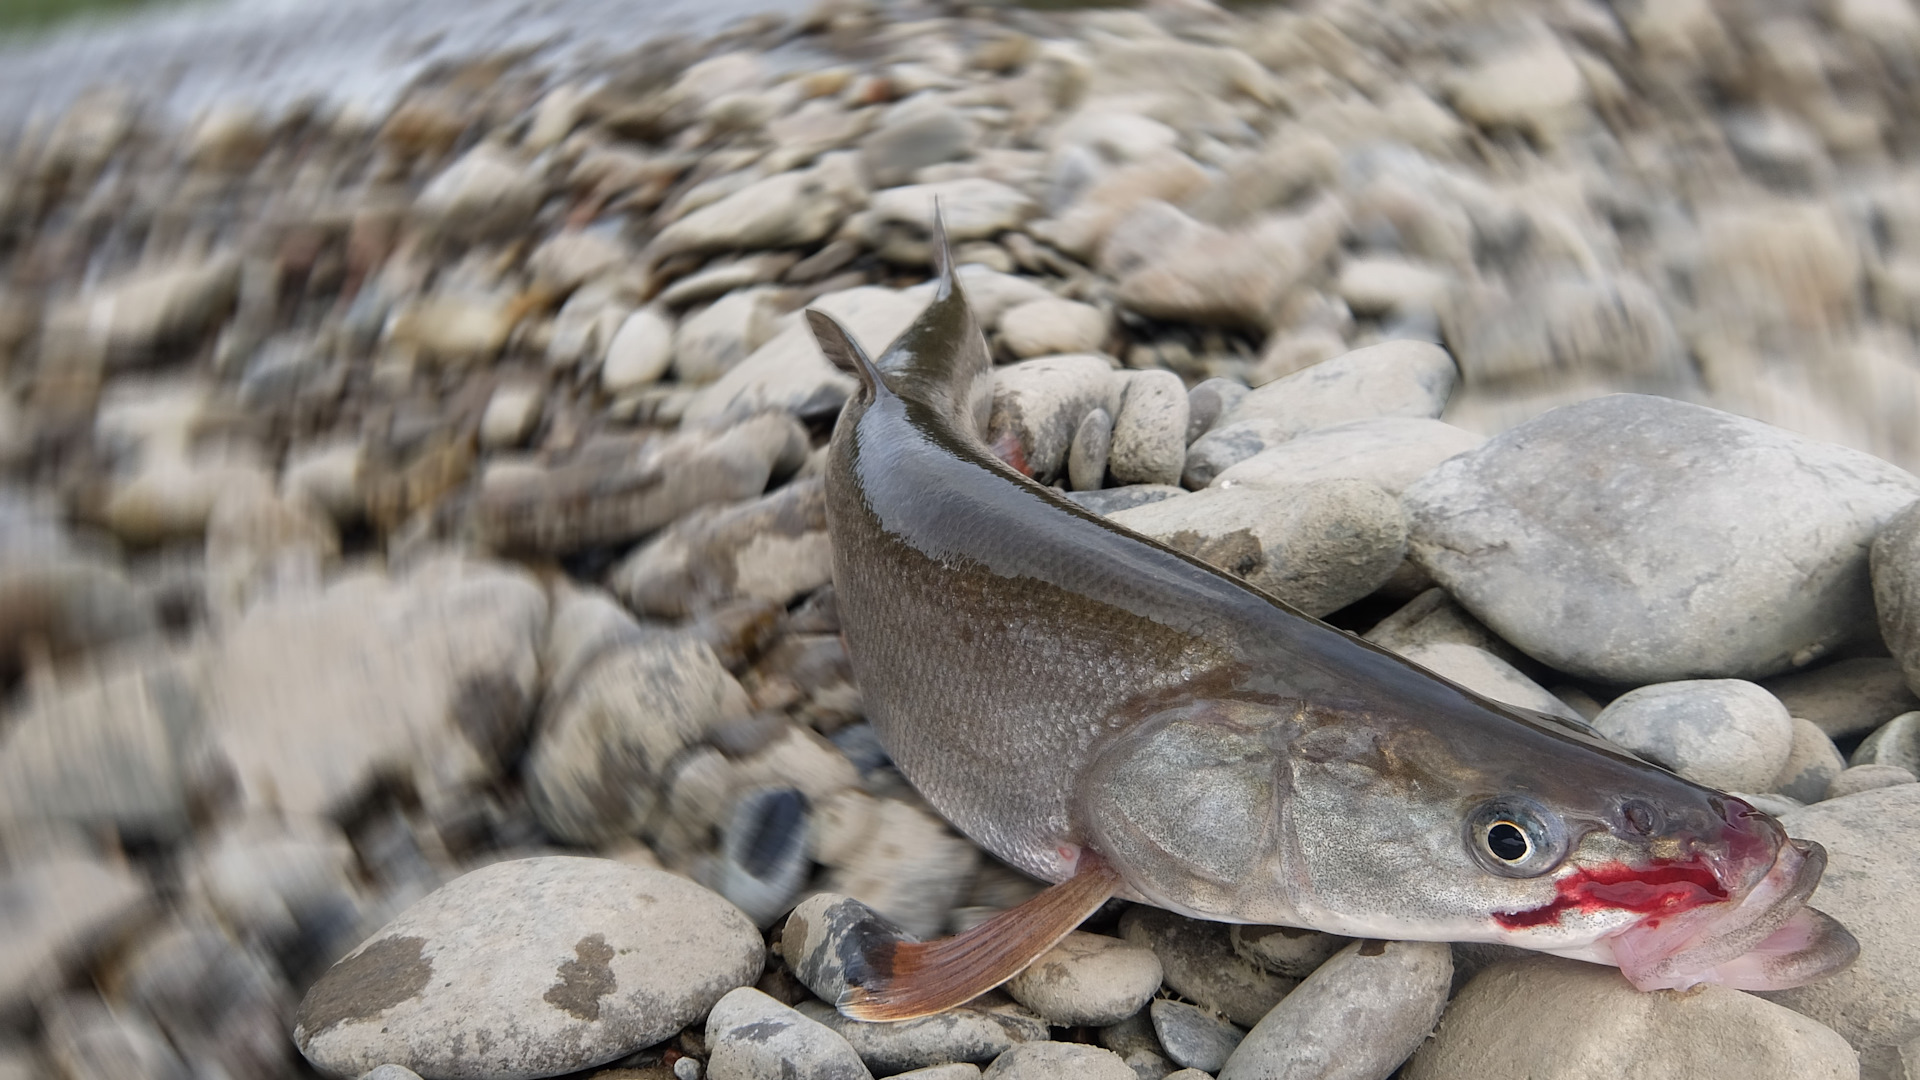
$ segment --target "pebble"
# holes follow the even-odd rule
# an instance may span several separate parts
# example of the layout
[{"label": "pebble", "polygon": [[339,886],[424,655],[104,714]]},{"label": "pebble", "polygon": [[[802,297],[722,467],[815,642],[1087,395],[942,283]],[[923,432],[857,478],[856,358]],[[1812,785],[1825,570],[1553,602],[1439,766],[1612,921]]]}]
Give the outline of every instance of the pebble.
[{"label": "pebble", "polygon": [[729,991],[712,1009],[705,1026],[705,1042],[709,1052],[707,1071],[712,1080],[868,1080],[872,1075],[845,1039],[828,1028],[748,985]]},{"label": "pebble", "polygon": [[926,1067],[894,1075],[901,1080],[978,1080],[981,1074],[979,1066],[969,1063],[959,1062]]},{"label": "pebble", "polygon": [[1048,1022],[992,992],[969,1003],[929,1017],[886,1023],[866,1023],[847,1019],[824,1002],[804,1002],[799,1011],[831,1029],[847,1040],[867,1067],[882,1076],[913,1069],[956,1062],[986,1065],[1013,1047],[1049,1039]]},{"label": "pebble", "polygon": [[1095,408],[1085,414],[1074,435],[1068,451],[1068,475],[1070,487],[1076,492],[1093,493],[1101,490],[1108,470],[1114,433],[1114,418],[1103,408]]},{"label": "pebble", "polygon": [[606,582],[635,612],[680,619],[741,598],[787,604],[829,582],[832,568],[823,483],[815,478],[796,481],[754,501],[703,509],[684,515],[617,564]]},{"label": "pebble", "polygon": [[1186,495],[1185,489],[1170,485],[1128,485],[1097,490],[1074,491],[1066,493],[1067,499],[1097,514],[1110,515],[1121,511]]},{"label": "pebble", "polygon": [[[1051,219],[1034,223],[1031,230],[1038,237],[1083,262],[1092,258],[1103,246],[1111,231],[1142,203],[1163,201],[1174,206],[1205,189],[1213,176],[1189,156],[1164,144],[1101,175]],[[1179,136],[1164,125],[1144,117],[1130,116],[1169,133],[1175,141]]]},{"label": "pebble", "polygon": [[[428,295],[400,306],[387,321],[384,332],[388,346],[451,364],[486,363],[500,355],[516,323],[506,305],[493,298],[455,295]],[[580,329],[577,350],[584,350],[593,327],[590,317]],[[577,315],[584,305],[574,308]]]},{"label": "pebble", "polygon": [[1885,657],[1852,657],[1808,670],[1795,672],[1762,682],[1794,715],[1812,722],[1832,738],[1840,739],[1865,733],[1903,713],[1920,709],[1920,701],[1908,687],[1899,661]]},{"label": "pebble", "polygon": [[34,999],[62,985],[102,947],[145,917],[150,901],[147,887],[128,866],[101,861],[72,852],[55,852],[40,858],[22,855],[0,870],[0,910],[6,910],[8,932],[0,937],[0,1018],[14,1015]]},{"label": "pebble", "polygon": [[104,363],[117,368],[148,364],[204,336],[232,307],[239,288],[240,261],[228,253],[205,259],[184,259],[137,271],[99,284],[82,295],[55,305],[47,316],[42,347],[46,362],[73,364]]},{"label": "pebble", "polygon": [[1406,554],[1405,524],[1397,499],[1365,481],[1339,479],[1278,488],[1213,488],[1112,513],[1111,520],[1216,566],[1318,618],[1372,593],[1394,573]]},{"label": "pebble", "polygon": [[545,386],[525,384],[506,384],[496,388],[490,397],[481,418],[479,435],[482,446],[488,449],[505,449],[518,446],[525,442],[539,421],[545,397]]},{"label": "pebble", "polygon": [[791,472],[803,461],[807,446],[805,431],[792,416],[766,411],[733,425],[684,425],[679,431],[646,440],[612,439],[585,448],[567,463],[484,480],[473,510],[477,531],[489,545],[506,550],[562,552],[635,540],[702,506],[727,503],[760,495],[776,472]]},{"label": "pebble", "polygon": [[1308,432],[1268,448],[1217,473],[1209,486],[1228,487],[1238,485],[1275,487],[1324,479],[1349,478],[1368,481],[1396,496],[1443,461],[1483,444],[1484,437],[1437,420],[1407,417],[1386,417],[1352,421]]},{"label": "pebble", "polygon": [[913,265],[931,265],[935,202],[937,202],[950,244],[989,239],[1020,226],[1038,210],[1033,201],[1023,192],[999,181],[978,177],[967,178],[896,187],[876,192],[870,200],[866,235],[869,245],[891,261]]},{"label": "pebble", "polygon": [[1846,759],[1820,727],[1798,716],[1792,718],[1793,738],[1787,761],[1773,783],[1772,790],[1804,804],[1818,801],[1825,797],[1830,783],[1847,765]]},{"label": "pebble", "polygon": [[1616,699],[1593,721],[1593,727],[1609,740],[1702,785],[1727,790],[1767,790],[1788,762],[1794,740],[1792,717],[1778,700],[1754,683],[1727,679],[1682,681],[1642,686]]},{"label": "pebble", "polygon": [[843,895],[819,892],[803,900],[789,915],[778,938],[780,954],[797,979],[824,1002],[837,1002],[849,989],[847,966],[863,964],[859,950],[867,940],[891,940],[903,937],[901,929],[863,903]]},{"label": "pebble", "polygon": [[733,293],[751,291],[756,287],[778,280],[798,264],[799,258],[792,252],[772,252],[713,260],[696,272],[680,278],[661,291],[656,299],[664,306],[676,309],[724,297]]},{"label": "pebble", "polygon": [[1189,424],[1185,442],[1189,445],[1213,428],[1222,416],[1231,411],[1250,391],[1243,383],[1220,377],[1213,377],[1200,382],[1189,391]]},{"label": "pebble", "polygon": [[1920,693],[1920,679],[1920,574],[1914,569],[1920,566],[1920,503],[1915,503],[1886,521],[1872,541],[1870,564],[1873,601],[1883,639],[1904,672],[1909,692]]},{"label": "pebble", "polygon": [[1587,83],[1575,61],[1554,37],[1542,33],[1529,42],[1491,56],[1460,76],[1453,86],[1451,95],[1455,109],[1466,119],[1488,128],[1518,128],[1543,144],[1554,144],[1566,129],[1577,123],[1588,96]]},{"label": "pebble", "polygon": [[672,345],[672,372],[678,381],[688,386],[712,383],[774,337],[780,328],[779,293],[774,289],[752,288],[730,292],[686,318],[675,332]]},{"label": "pebble", "polygon": [[937,936],[945,926],[947,912],[958,903],[980,860],[979,848],[955,835],[944,822],[916,805],[897,799],[880,799],[870,833],[853,858],[832,869],[825,882],[826,889],[858,899],[921,940]]},{"label": "pebble", "polygon": [[[1265,329],[1273,323],[1284,296],[1334,250],[1346,226],[1346,212],[1337,200],[1325,199],[1292,216],[1268,216],[1229,232],[1185,218],[1151,245],[1159,249],[1150,261],[1120,276],[1117,298],[1123,306],[1149,318]],[[1106,238],[1108,249],[1116,242],[1117,230]]]},{"label": "pebble", "polygon": [[608,860],[557,856],[500,862],[457,878],[417,902],[334,966],[309,989],[295,1017],[294,1041],[321,1070],[354,1075],[388,1062],[449,1080],[543,1077],[601,1064],[662,1040],[715,1007],[729,990],[750,986],[760,975],[765,950],[751,922],[720,897],[681,878]]},{"label": "pebble", "polygon": [[1834,1029],[1859,1052],[1862,1076],[1899,1075],[1899,1045],[1920,1037],[1920,944],[1910,930],[1920,916],[1920,854],[1910,845],[1887,843],[1887,837],[1908,835],[1920,825],[1920,784],[1903,784],[1826,800],[1781,818],[1790,835],[1815,841],[1825,846],[1830,860],[1818,892],[1817,907],[1841,922],[1861,942],[1860,956],[1850,968],[1813,985],[1766,993],[1766,998]]},{"label": "pebble", "polygon": [[1240,1029],[1195,1006],[1169,999],[1158,999],[1151,1002],[1150,1013],[1155,1032],[1170,1058],[1180,1066],[1214,1073],[1224,1066],[1245,1035]]},{"label": "pebble", "polygon": [[1833,777],[1826,789],[1824,799],[1831,800],[1877,789],[1916,782],[1915,773],[1909,769],[1897,766],[1879,764],[1854,765],[1841,771]]},{"label": "pebble", "polygon": [[1452,282],[1444,272],[1406,260],[1389,256],[1375,256],[1349,260],[1341,268],[1336,287],[1339,294],[1356,315],[1374,317],[1437,310]]},{"label": "pebble", "polygon": [[988,442],[1005,461],[1042,484],[1051,484],[1065,468],[1071,443],[1086,415],[1097,408],[1115,416],[1119,413],[1123,383],[1106,360],[1097,356],[1077,355],[1034,359],[996,369]]},{"label": "pebble", "polygon": [[1008,309],[997,322],[1004,344],[1015,356],[1023,359],[1046,355],[1099,351],[1109,336],[1107,316],[1095,306],[1075,301],[1051,298],[1030,301]]},{"label": "pebble", "polygon": [[983,1080],[1057,1080],[1065,1075],[1081,1080],[1139,1080],[1135,1071],[1115,1053],[1101,1048],[1072,1043],[1036,1042],[1017,1046],[1000,1055],[983,1073]]},{"label": "pebble", "polygon": [[501,772],[503,750],[520,742],[537,686],[537,642],[547,627],[547,597],[529,575],[500,565],[447,559],[424,563],[399,582],[368,574],[340,578],[316,595],[272,598],[247,610],[208,659],[202,689],[210,734],[231,775],[236,805],[315,815],[340,812],[369,792],[377,778],[407,777],[425,803],[439,806]]},{"label": "pebble", "polygon": [[1437,418],[1451,395],[1457,375],[1452,359],[1442,349],[1429,343],[1406,340],[1383,343],[1343,354],[1253,390],[1190,447],[1183,481],[1191,488],[1206,487],[1218,474],[1268,448],[1313,430],[1355,420],[1389,417]]},{"label": "pebble", "polygon": [[1886,765],[1901,768],[1920,776],[1920,711],[1901,714],[1876,729],[1857,747],[1849,759],[1851,766]]},{"label": "pebble", "polygon": [[1294,979],[1305,978],[1348,943],[1350,939],[1317,931],[1284,926],[1249,925],[1231,926],[1230,941],[1235,953],[1277,974]]},{"label": "pebble", "polygon": [[968,156],[979,135],[977,127],[958,110],[935,99],[917,98],[905,102],[890,111],[875,130],[862,140],[860,153],[861,163],[872,186],[876,188],[891,188],[910,181],[920,168]]},{"label": "pebble", "polygon": [[1498,702],[1583,723],[1584,719],[1579,713],[1509,663],[1485,649],[1469,644],[1450,642],[1429,642],[1398,650],[1402,656],[1443,677]]},{"label": "pebble", "polygon": [[1342,1076],[1387,1077],[1422,1045],[1446,1008],[1453,969],[1450,947],[1443,943],[1364,940],[1351,943],[1329,959],[1253,1027],[1219,1073],[1220,1080],[1288,1080]]},{"label": "pebble", "polygon": [[789,910],[812,868],[808,854],[808,802],[803,793],[791,788],[763,788],[745,793],[737,802],[723,838],[717,890],[763,929]]},{"label": "pebble", "polygon": [[54,998],[41,1008],[43,1035],[57,1075],[87,1080],[110,1077],[131,1080],[185,1080],[193,1074],[163,1034],[135,1010],[115,1009],[90,993],[77,992]]},{"label": "pebble", "polygon": [[1178,484],[1186,452],[1186,433],[1189,417],[1187,392],[1179,377],[1171,372],[1149,371],[1134,373],[1127,379],[1120,410],[1115,421],[1108,468],[1121,484]]},{"label": "pebble", "polygon": [[996,330],[1005,314],[1017,307],[1037,302],[1055,299],[1052,293],[1033,279],[995,270],[984,265],[963,263],[956,265],[955,275],[977,320],[984,330]]},{"label": "pebble", "polygon": [[601,386],[607,394],[620,394],[654,383],[662,377],[675,360],[674,342],[675,328],[670,316],[652,306],[632,311],[622,320],[608,342],[599,373]]},{"label": "pebble", "polygon": [[1524,1076],[1545,1080],[1569,1080],[1597,1076],[1737,1076],[1759,1080],[1804,1080],[1852,1078],[1860,1073],[1851,1048],[1835,1032],[1806,1016],[1745,993],[1709,984],[1687,992],[1638,992],[1610,969],[1553,957],[1535,956],[1499,963],[1478,974],[1451,1003],[1435,1038],[1420,1049],[1404,1072],[1409,1080],[1467,1080],[1474,1077]]},{"label": "pebble", "polygon": [[553,235],[539,245],[527,258],[527,266],[537,284],[560,294],[569,293],[588,281],[605,276],[631,261],[635,255],[618,236],[602,229],[570,229]]},{"label": "pebble", "polygon": [[250,817],[229,823],[203,840],[184,865],[189,892],[203,901],[243,938],[278,948],[292,945],[316,920],[315,913],[331,910],[356,913],[360,898],[356,856],[349,840],[338,827],[323,818],[286,818]]},{"label": "pebble", "polygon": [[273,490],[272,478],[251,453],[214,451],[196,456],[160,451],[149,455],[133,473],[113,483],[101,512],[103,523],[116,535],[136,546],[202,538],[215,505],[239,490],[263,495]]},{"label": "pebble", "polygon": [[1140,1011],[1159,989],[1164,975],[1160,962],[1151,950],[1103,935],[1073,932],[1018,975],[1006,987],[1008,993],[1054,1026],[1110,1026]]},{"label": "pebble", "polygon": [[853,163],[843,154],[830,154],[808,169],[780,173],[758,181],[682,217],[663,228],[650,245],[647,253],[658,260],[673,255],[807,246],[826,238],[838,227],[859,195],[860,185]]},{"label": "pebble", "polygon": [[700,742],[715,725],[749,712],[748,696],[704,643],[686,637],[656,635],[616,647],[585,668],[551,705],[528,751],[526,770],[528,801],[543,826],[555,837],[577,844],[602,844],[642,832],[662,808],[670,765],[684,750]]},{"label": "pebble", "polygon": [[[715,381],[699,389],[687,407],[683,423],[695,423],[725,416],[747,415],[769,409],[778,409],[802,417],[826,418],[837,411],[857,384],[853,376],[838,371],[825,359],[804,320],[794,319]],[[829,314],[842,323],[871,355],[878,357],[921,311],[926,300],[913,294],[876,287],[864,286],[817,297],[809,307]]]},{"label": "pebble", "polygon": [[414,203],[414,213],[433,229],[458,239],[474,241],[500,237],[527,228],[542,202],[542,187],[509,151],[490,143],[482,143],[466,153],[429,182]]},{"label": "pebble", "polygon": [[1151,948],[1161,962],[1167,986],[1190,1001],[1243,1027],[1252,1027],[1294,988],[1294,981],[1271,973],[1234,952],[1226,924],[1197,921],[1156,909],[1135,906],[1122,916],[1120,931],[1124,940]]},{"label": "pebble", "polygon": [[1404,492],[1414,561],[1499,635],[1554,668],[1582,677],[1639,684],[1703,676],[1757,678],[1805,665],[1856,635],[1870,608],[1862,549],[1881,524],[1920,495],[1920,480],[1875,458],[1701,406],[1637,395],[1614,395],[1555,410],[1442,464]]}]

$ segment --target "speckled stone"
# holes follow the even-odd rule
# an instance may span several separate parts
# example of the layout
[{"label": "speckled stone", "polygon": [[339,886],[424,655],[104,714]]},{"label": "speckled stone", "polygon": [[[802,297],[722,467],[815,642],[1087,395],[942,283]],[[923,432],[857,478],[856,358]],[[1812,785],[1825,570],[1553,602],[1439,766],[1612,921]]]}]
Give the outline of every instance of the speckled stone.
[{"label": "speckled stone", "polygon": [[1109,1026],[1139,1011],[1158,990],[1163,978],[1162,965],[1151,949],[1100,935],[1074,932],[1009,982],[1007,990],[1015,998],[1056,1026]]},{"label": "speckled stone", "polygon": [[597,858],[543,857],[494,864],[456,879],[416,903],[335,965],[310,988],[295,1017],[294,1041],[317,1068],[353,1076],[381,1064],[401,1064],[435,1080],[529,1080],[601,1064],[662,1040],[708,1012],[726,991],[755,982],[764,962],[764,946],[753,924],[716,894],[675,875]]},{"label": "speckled stone", "polygon": [[869,1080],[871,1074],[845,1040],[828,1028],[752,987],[740,987],[728,993],[713,1007],[704,1031],[710,1056],[707,1069],[710,1080]]}]

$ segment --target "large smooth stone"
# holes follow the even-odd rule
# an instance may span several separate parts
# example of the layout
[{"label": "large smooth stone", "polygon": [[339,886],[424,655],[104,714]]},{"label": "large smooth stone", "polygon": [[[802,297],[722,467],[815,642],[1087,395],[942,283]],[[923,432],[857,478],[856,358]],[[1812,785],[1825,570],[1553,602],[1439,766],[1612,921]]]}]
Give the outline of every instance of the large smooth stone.
[{"label": "large smooth stone", "polygon": [[765,948],[753,923],[715,893],[674,875],[598,858],[544,857],[498,863],[462,876],[424,897],[330,969],[307,993],[295,1018],[294,1041],[318,1069],[356,1076],[386,1062],[404,1065],[430,1080],[524,1080],[587,1068],[659,1042],[706,1014],[728,991],[754,983],[762,969]]},{"label": "large smooth stone", "polygon": [[1715,410],[1661,398],[1616,394],[1551,411],[1437,467],[1405,492],[1413,560],[1501,637],[1556,669],[1591,678],[1632,684],[1712,677],[1757,678],[1808,664],[1874,626],[1866,553],[1879,526],[1920,496],[1920,479],[1876,458]]},{"label": "large smooth stone", "polygon": [[1453,969],[1450,948],[1444,943],[1365,941],[1353,942],[1321,966],[1253,1027],[1218,1074],[1222,1080],[1330,1080],[1335,1077],[1386,1077],[1421,1045],[1444,1010]]}]

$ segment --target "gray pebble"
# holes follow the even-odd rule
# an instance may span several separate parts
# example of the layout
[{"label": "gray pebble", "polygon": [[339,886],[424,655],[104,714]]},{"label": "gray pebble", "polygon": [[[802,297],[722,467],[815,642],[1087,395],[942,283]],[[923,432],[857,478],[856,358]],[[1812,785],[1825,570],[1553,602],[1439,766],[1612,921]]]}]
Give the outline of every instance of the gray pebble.
[{"label": "gray pebble", "polygon": [[1168,999],[1158,999],[1151,1003],[1150,1015],[1160,1042],[1171,1059],[1183,1067],[1212,1072],[1220,1069],[1245,1037],[1245,1033],[1235,1026],[1193,1005]]},{"label": "gray pebble", "polygon": [[1452,976],[1451,951],[1445,943],[1356,941],[1328,960],[1255,1025],[1219,1074],[1221,1080],[1331,1080],[1336,1077],[1387,1077],[1433,1032],[1446,1003]]},{"label": "gray pebble", "polygon": [[1110,515],[1120,511],[1161,501],[1186,494],[1185,489],[1169,485],[1142,484],[1102,489],[1095,491],[1076,491],[1067,493],[1066,498],[1097,514]]},{"label": "gray pebble", "polygon": [[1114,434],[1113,417],[1103,408],[1095,408],[1087,413],[1080,423],[1073,437],[1068,456],[1068,474],[1070,487],[1076,492],[1093,492],[1102,488],[1109,465]]},{"label": "gray pebble", "polygon": [[1818,726],[1796,715],[1793,719],[1793,738],[1787,761],[1773,785],[1773,791],[1805,804],[1824,798],[1829,784],[1846,766],[1846,761],[1832,741]]},{"label": "gray pebble", "polygon": [[400,1065],[388,1063],[377,1067],[363,1075],[359,1080],[421,1080],[418,1074]]},{"label": "gray pebble", "polygon": [[1062,1080],[1065,1076],[1081,1080],[1139,1080],[1135,1071],[1117,1055],[1102,1048],[1071,1043],[1041,1042],[1014,1047],[996,1059],[983,1073],[984,1080]]},{"label": "gray pebble", "polygon": [[1174,484],[1179,482],[1185,457],[1189,409],[1187,393],[1179,376],[1167,371],[1144,371],[1130,375],[1115,423],[1109,469],[1121,484],[1147,483]]},{"label": "gray pebble", "polygon": [[1761,678],[1809,663],[1862,632],[1871,611],[1863,547],[1882,524],[1920,495],[1920,479],[1858,451],[1810,440],[1745,418],[1664,398],[1617,394],[1553,410],[1441,465],[1405,491],[1413,558],[1467,608],[1501,636],[1557,670],[1606,681],[1640,684],[1708,676]]},{"label": "gray pebble", "polygon": [[825,1002],[836,1003],[849,989],[848,965],[856,965],[856,978],[865,974],[860,948],[871,939],[896,940],[905,937],[899,929],[861,902],[833,893],[818,893],[801,902],[788,917],[780,936],[780,953],[799,981]]},{"label": "gray pebble", "polygon": [[717,895],[675,875],[601,859],[546,857],[497,863],[455,879],[417,902],[333,967],[309,989],[295,1017],[294,1041],[316,1067],[338,1074],[357,1074],[378,1064],[397,1063],[444,1080],[512,1080],[557,1074],[605,1062],[665,1039],[711,1009],[728,990],[754,983],[764,960],[764,946],[752,923]]},{"label": "gray pebble", "polygon": [[1065,468],[1070,445],[1088,412],[1101,408],[1111,416],[1119,411],[1121,385],[1119,377],[1105,359],[1090,354],[1040,358],[998,368],[995,373],[994,396],[987,441],[1001,457],[1043,484],[1051,484]]},{"label": "gray pebble", "polygon": [[1920,775],[1920,710],[1897,716],[1872,732],[1855,750],[1849,759],[1849,765],[1890,765],[1904,769],[1913,774]]},{"label": "gray pebble", "polygon": [[1725,790],[1768,790],[1787,763],[1794,740],[1792,718],[1778,700],[1755,684],[1738,680],[1695,680],[1643,686],[1616,699],[1595,720],[1592,726],[1608,739],[1700,784]]},{"label": "gray pebble", "polygon": [[1185,998],[1246,1027],[1255,1024],[1294,987],[1294,981],[1273,974],[1233,952],[1227,925],[1189,919],[1166,911],[1136,906],[1123,915],[1119,929],[1124,939],[1149,946],[1161,960],[1167,985]]},{"label": "gray pebble", "polygon": [[1793,715],[1810,721],[1831,737],[1837,739],[1868,732],[1896,716],[1909,711],[1920,710],[1920,699],[1909,689],[1899,661],[1889,657],[1857,657],[1836,661],[1830,664],[1765,680],[1761,685],[1777,696]]},{"label": "gray pebble", "polygon": [[1073,932],[1008,983],[1007,992],[1055,1026],[1109,1026],[1138,1012],[1160,987],[1163,977],[1161,963],[1150,949],[1101,935]]},{"label": "gray pebble", "polygon": [[981,1075],[980,1067],[971,1063],[957,1062],[917,1069],[895,1075],[894,1080],[977,1080]]},{"label": "gray pebble", "polygon": [[788,910],[813,867],[808,855],[809,805],[805,795],[793,788],[761,788],[744,794],[735,804],[721,847],[717,890],[758,925],[765,928]]},{"label": "gray pebble", "polygon": [[1890,518],[1874,538],[1871,550],[1872,595],[1883,639],[1905,673],[1909,689],[1920,695],[1920,503]]},{"label": "gray pebble", "polygon": [[1279,975],[1296,979],[1305,978],[1349,942],[1348,938],[1313,930],[1285,926],[1235,925],[1230,929],[1230,942],[1236,953]]},{"label": "gray pebble", "polygon": [[752,987],[742,986],[726,994],[714,1005],[706,1021],[705,1040],[709,1055],[707,1070],[712,1080],[870,1080],[872,1075],[843,1037]]},{"label": "gray pebble", "polygon": [[1250,392],[1243,383],[1222,377],[1213,377],[1199,383],[1188,392],[1189,416],[1186,442],[1189,446],[1213,427],[1221,417],[1228,413]]},{"label": "gray pebble", "polygon": [[94,951],[143,917],[150,901],[145,883],[127,867],[69,853],[56,853],[43,858],[20,857],[0,871],[0,910],[6,911],[7,933],[0,935],[0,1016],[9,1015],[35,998],[63,984],[70,973],[91,958]]},{"label": "gray pebble", "polygon": [[1445,678],[1496,701],[1585,724],[1584,717],[1510,664],[1487,650],[1471,645],[1449,642],[1430,642],[1399,650],[1402,656]]},{"label": "gray pebble", "polygon": [[887,188],[908,182],[919,168],[965,156],[977,137],[976,127],[958,111],[946,105],[928,101],[909,101],[895,108],[875,131],[866,138],[861,148],[861,162],[874,188]]},{"label": "gray pebble", "polygon": [[1367,480],[1396,496],[1443,461],[1483,444],[1484,437],[1438,420],[1410,417],[1385,417],[1348,422],[1308,432],[1269,448],[1220,472],[1211,483],[1216,486],[1243,484],[1270,486],[1329,478],[1351,478]]},{"label": "gray pebble", "polygon": [[820,478],[798,479],[763,497],[732,505],[701,508],[681,517],[617,563],[606,582],[637,614],[681,619],[741,599],[786,605],[830,581],[832,550],[826,526],[824,485]]},{"label": "gray pebble", "polygon": [[1825,794],[1825,800],[1841,799],[1864,792],[1917,782],[1915,773],[1897,766],[1878,764],[1850,766],[1835,776],[1829,784]]},{"label": "gray pebble", "polygon": [[871,1023],[848,1019],[824,1002],[805,1002],[797,1007],[804,1014],[836,1032],[850,1044],[863,1062],[879,1076],[953,1061],[986,1065],[1014,1046],[1049,1039],[1048,1022],[995,992],[964,1005],[930,1016],[897,1022]]}]

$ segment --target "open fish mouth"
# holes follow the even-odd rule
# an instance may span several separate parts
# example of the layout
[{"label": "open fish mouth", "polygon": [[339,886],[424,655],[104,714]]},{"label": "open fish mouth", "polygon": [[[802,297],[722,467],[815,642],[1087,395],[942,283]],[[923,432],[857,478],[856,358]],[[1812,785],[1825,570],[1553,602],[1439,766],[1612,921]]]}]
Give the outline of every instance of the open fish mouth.
[{"label": "open fish mouth", "polygon": [[1737,901],[1709,904],[1667,917],[1645,919],[1598,942],[1637,990],[1683,989],[1702,984],[1716,984],[1744,990],[1782,989],[1814,981],[1847,967],[1858,955],[1858,942],[1834,918],[1805,905],[1823,874],[1827,860],[1824,848],[1811,841],[1792,839],[1782,844],[1770,869]]}]

